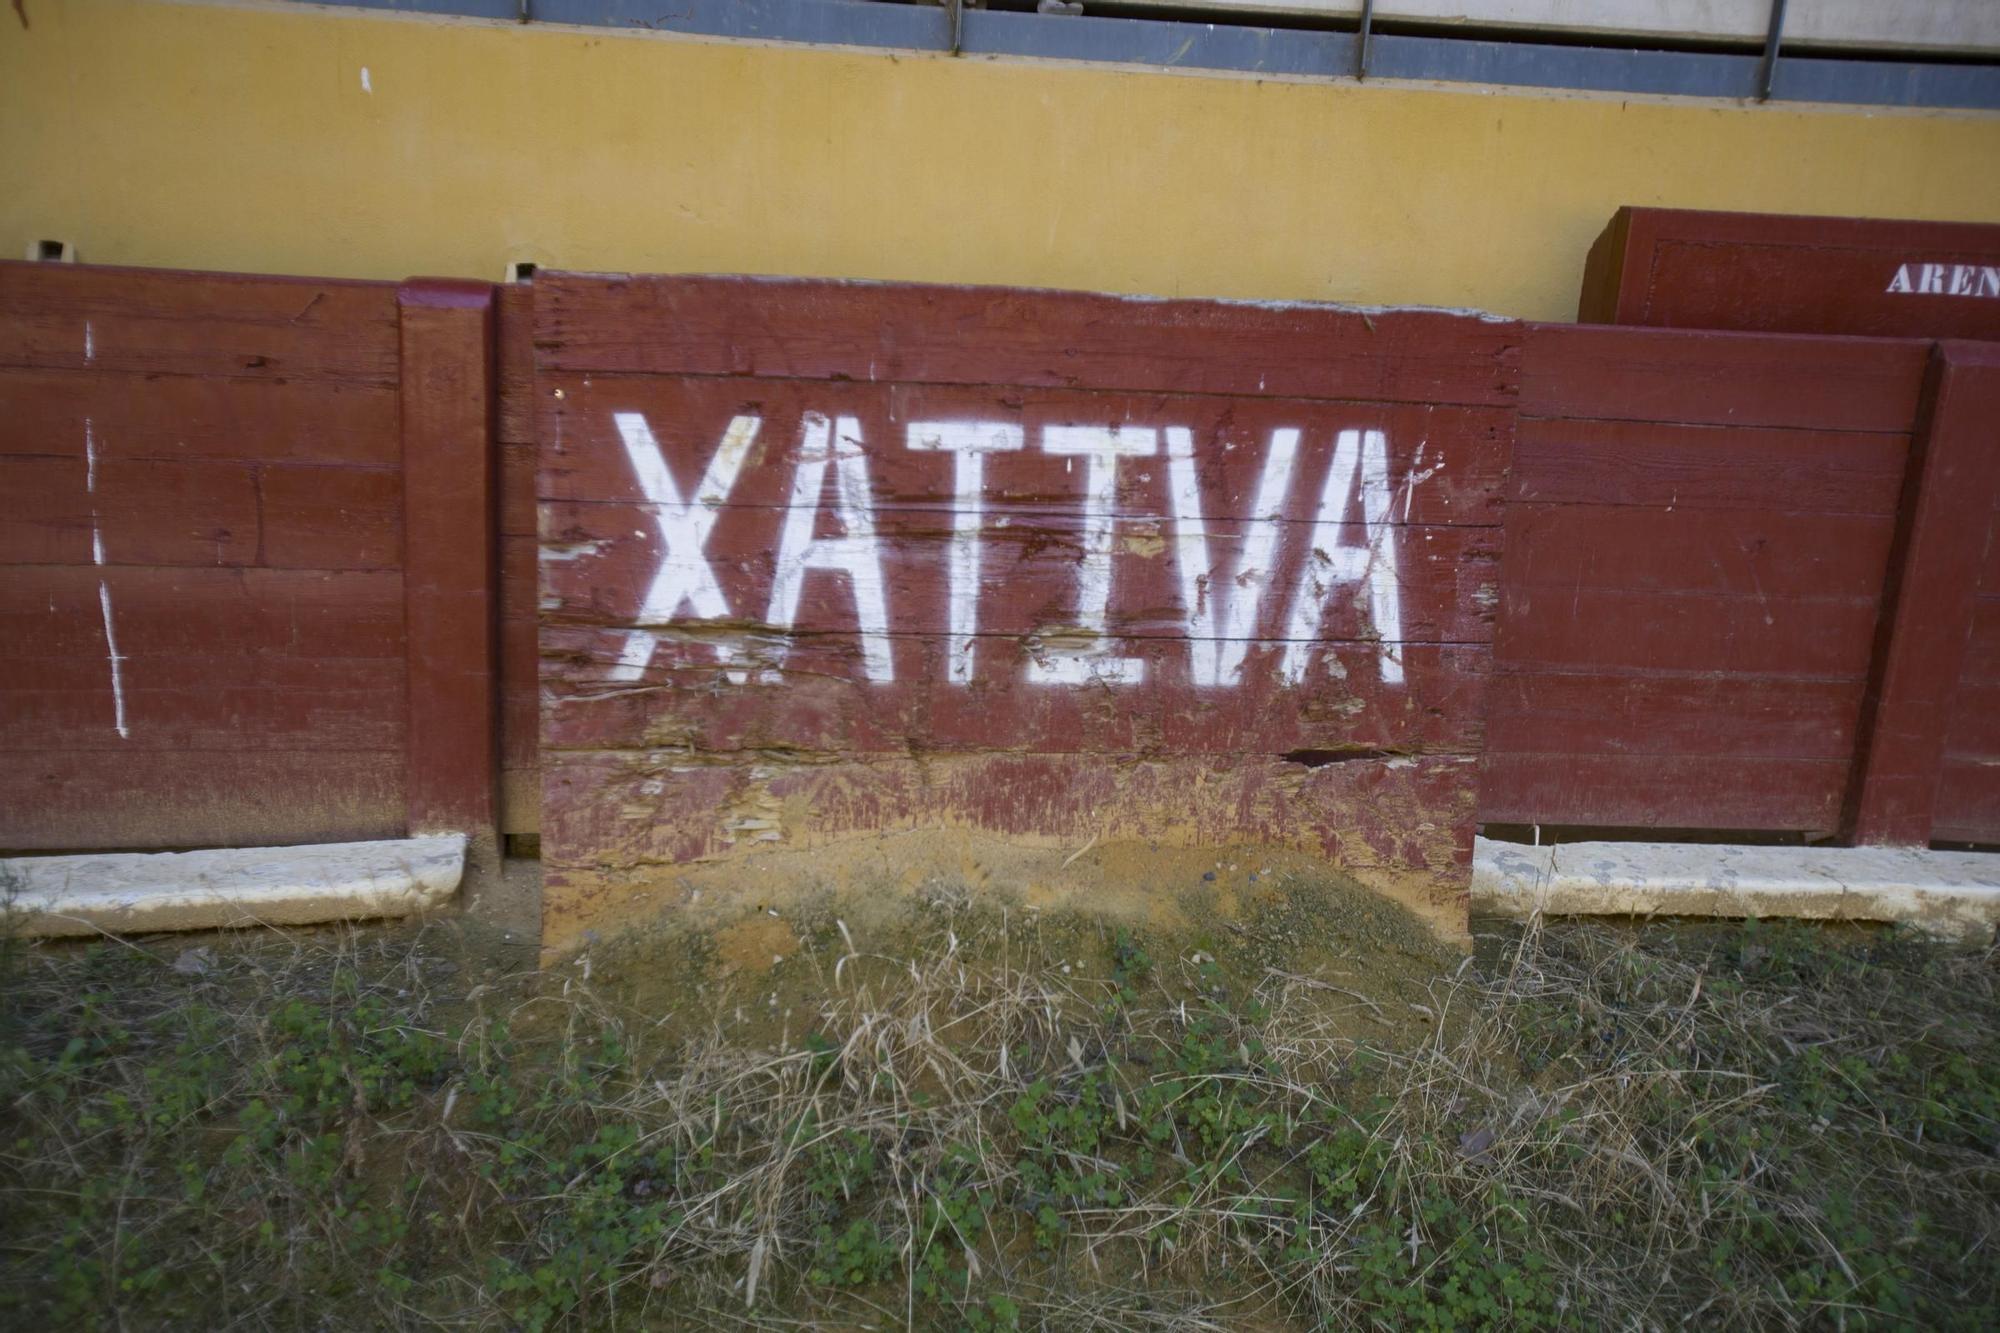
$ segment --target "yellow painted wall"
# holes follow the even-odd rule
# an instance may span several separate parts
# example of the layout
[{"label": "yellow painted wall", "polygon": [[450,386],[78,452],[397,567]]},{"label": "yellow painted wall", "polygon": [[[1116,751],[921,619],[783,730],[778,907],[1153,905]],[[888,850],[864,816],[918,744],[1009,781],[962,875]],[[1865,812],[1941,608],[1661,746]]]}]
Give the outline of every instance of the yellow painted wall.
[{"label": "yellow painted wall", "polygon": [[1148,293],[1463,305],[1531,318],[1571,318],[1587,245],[1619,203],[2000,221],[2000,116],[1724,104],[1302,81],[730,43],[281,6],[134,0],[22,0],[29,26],[0,6],[0,254],[17,258],[36,237],[72,239],[85,261],[391,278],[420,273],[496,278],[510,258],[599,270],[739,271],[1079,287]]}]

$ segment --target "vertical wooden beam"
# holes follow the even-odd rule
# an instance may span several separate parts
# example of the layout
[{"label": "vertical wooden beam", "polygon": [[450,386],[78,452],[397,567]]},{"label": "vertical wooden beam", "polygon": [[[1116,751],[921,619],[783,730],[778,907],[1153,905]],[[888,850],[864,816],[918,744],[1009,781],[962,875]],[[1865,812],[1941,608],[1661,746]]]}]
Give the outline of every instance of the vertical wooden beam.
[{"label": "vertical wooden beam", "polygon": [[1906,474],[1847,804],[1846,832],[1858,844],[1926,845],[1931,837],[1945,730],[1972,623],[1976,592],[2000,485],[2000,345],[1941,341],[1933,348]]},{"label": "vertical wooden beam", "polygon": [[408,666],[407,807],[410,833],[464,831],[478,859],[496,851],[497,727],[497,534],[493,288],[477,282],[417,279],[405,283],[398,292],[401,345],[401,425],[404,473],[404,583]]}]

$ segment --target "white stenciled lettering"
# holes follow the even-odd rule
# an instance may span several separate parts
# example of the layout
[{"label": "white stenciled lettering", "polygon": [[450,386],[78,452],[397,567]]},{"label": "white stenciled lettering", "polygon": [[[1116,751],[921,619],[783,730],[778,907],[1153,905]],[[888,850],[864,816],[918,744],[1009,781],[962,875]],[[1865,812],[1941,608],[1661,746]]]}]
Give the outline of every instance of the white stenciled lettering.
[{"label": "white stenciled lettering", "polygon": [[1891,294],[1929,294],[1993,299],[2000,298],[2000,266],[1957,263],[1906,263],[1899,264],[1884,291]]},{"label": "white stenciled lettering", "polygon": [[1292,428],[1273,430],[1239,561],[1233,576],[1224,576],[1209,550],[1190,430],[1172,426],[1165,431],[1171,496],[1175,519],[1175,548],[1183,597],[1183,613],[1189,645],[1192,679],[1197,686],[1237,686],[1249,644],[1255,633],[1263,591],[1276,562],[1282,517],[1301,432]]},{"label": "white stenciled lettering", "polygon": [[[1394,530],[1387,524],[1391,503],[1386,436],[1381,431],[1342,430],[1337,437],[1333,461],[1326,480],[1305,567],[1293,603],[1279,674],[1284,685],[1303,684],[1310,657],[1319,637],[1328,595],[1341,586],[1366,583],[1371,619],[1378,640],[1380,669],[1384,684],[1402,683],[1400,590]],[[1358,474],[1367,546],[1344,546],[1338,538],[1351,506]]]},{"label": "white stenciled lettering", "polygon": [[[699,619],[723,619],[731,612],[704,552],[721,507],[735,483],[760,426],[759,417],[734,416],[692,497],[684,501],[660,446],[643,414],[623,411],[613,414],[633,473],[643,494],[661,543],[660,557],[635,623],[656,626],[672,622],[686,605]],[[608,674],[612,681],[640,680],[657,644],[651,633],[630,633],[617,663]],[[735,650],[725,642],[714,645],[718,661],[736,661]]]},{"label": "white stenciled lettering", "polygon": [[1083,642],[1077,646],[1043,647],[1032,654],[1026,676],[1033,683],[1060,684],[1100,683],[1134,685],[1144,681],[1144,660],[1107,654],[1104,638],[1112,581],[1117,464],[1121,457],[1153,457],[1157,447],[1157,432],[1149,428],[1080,426],[1048,426],[1043,431],[1043,450],[1050,454],[1087,459],[1075,633]]},{"label": "white stenciled lettering", "polygon": [[[893,662],[889,638],[885,578],[876,535],[867,461],[862,449],[859,419],[842,415],[835,424],[816,412],[803,417],[800,456],[784,521],[767,621],[781,630],[790,630],[796,621],[806,573],[815,569],[846,574],[856,609],[866,679],[876,684],[893,681]],[[844,530],[841,536],[814,536],[829,461],[835,469],[836,497],[835,512]],[[767,669],[762,679],[775,683],[779,673]]]},{"label": "white stenciled lettering", "polygon": [[949,560],[949,614],[948,679],[954,684],[970,684],[974,673],[974,651],[981,564],[980,541],[983,515],[984,457],[990,453],[1017,451],[1024,446],[1021,426],[1006,421],[917,421],[907,427],[907,446],[914,451],[944,451],[954,455],[954,518]]}]

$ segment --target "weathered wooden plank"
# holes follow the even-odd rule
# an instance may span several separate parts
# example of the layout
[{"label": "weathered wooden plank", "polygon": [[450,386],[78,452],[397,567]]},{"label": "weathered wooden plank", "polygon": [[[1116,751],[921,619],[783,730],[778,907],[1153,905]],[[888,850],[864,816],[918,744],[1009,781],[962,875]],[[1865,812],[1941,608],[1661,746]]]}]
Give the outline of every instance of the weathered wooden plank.
[{"label": "weathered wooden plank", "polygon": [[539,425],[546,447],[536,494],[545,501],[642,497],[619,414],[638,414],[642,457],[655,446],[683,495],[691,494],[734,424],[751,432],[743,466],[724,498],[730,507],[786,507],[800,463],[836,430],[837,446],[865,453],[869,500],[877,506],[964,508],[972,478],[961,465],[960,436],[969,431],[980,449],[974,502],[987,512],[1078,510],[1096,473],[1060,436],[1081,426],[1118,431],[1122,456],[1109,476],[1109,505],[1119,516],[1166,518],[1180,512],[1177,493],[1188,491],[1210,517],[1250,517],[1272,457],[1292,459],[1277,513],[1307,522],[1317,515],[1342,432],[1382,431],[1387,438],[1393,511],[1386,521],[1440,525],[1497,523],[1512,437],[1510,414],[1491,408],[1378,404],[869,383],[544,374]]},{"label": "weathered wooden plank", "polygon": [[1923,342],[1565,325],[1531,325],[1524,345],[1520,406],[1524,416],[1849,431],[1909,432],[1915,413],[1929,347]]},{"label": "weathered wooden plank", "polygon": [[[506,533],[503,510],[498,581],[499,646],[498,650],[499,760],[501,767],[501,832],[513,834],[535,832],[539,825],[539,665],[537,591],[538,577],[538,544],[532,530],[520,535]],[[503,453],[502,485],[509,485]],[[525,490],[532,492],[532,469]]]},{"label": "weathered wooden plank", "polygon": [[[1325,607],[1317,636],[1338,641],[1483,642],[1490,640],[1501,534],[1492,528],[1387,526],[1371,534],[1357,522],[1341,525],[1333,544],[1313,524],[1274,524],[1277,559],[1249,630],[1229,637],[1303,637],[1289,632],[1302,599]],[[633,505],[545,502],[542,582],[551,622],[615,625],[637,624],[665,553],[646,513]],[[1126,637],[1187,637],[1190,631],[1182,558],[1217,602],[1246,595],[1238,580],[1254,535],[1238,520],[1207,520],[1206,547],[1184,550],[1175,523],[1143,519],[1113,523],[1105,632]],[[1050,514],[995,521],[980,536],[980,583],[975,597],[978,631],[993,634],[1076,635],[1080,621],[1080,566],[1092,541],[1087,517]],[[855,632],[861,614],[847,572],[808,571],[791,617],[773,596],[784,553],[785,510],[729,507],[719,510],[705,553],[731,623],[742,628],[790,628],[800,632]],[[888,624],[905,633],[945,633],[958,613],[953,591],[954,515],[940,510],[876,509],[871,557],[862,558],[866,582],[882,596]],[[1367,578],[1337,579],[1319,550],[1361,569],[1380,568],[1399,596],[1395,623],[1384,623],[1383,590]]]},{"label": "weathered wooden plank", "polygon": [[1882,587],[1895,523],[1888,517],[1750,510],[1516,503],[1508,508],[1504,578],[1508,587],[1547,590],[1587,587],[1636,591],[1693,592],[1784,601],[1799,597],[1875,597]]},{"label": "weathered wooden plank", "polygon": [[1511,479],[1511,500],[1559,504],[1606,505],[1893,516],[1900,493],[1908,442],[1905,436],[1870,432],[1778,430],[1670,423],[1525,418],[1519,423]]},{"label": "weathered wooden plank", "polygon": [[782,750],[828,756],[976,750],[1165,755],[1351,749],[1465,753],[1477,750],[1489,653],[1483,649],[1406,645],[1398,655],[1401,688],[1382,690],[1380,657],[1373,645],[1325,645],[1312,653],[1304,689],[1280,682],[1283,644],[1245,644],[1241,684],[1201,687],[1192,681],[1192,653],[1183,641],[1155,640],[1129,645],[1144,671],[1144,688],[1062,688],[1031,682],[1032,649],[1013,636],[979,637],[974,680],[948,688],[950,644],[943,636],[893,636],[894,682],[868,683],[851,636],[793,635],[743,643],[733,666],[716,662],[711,644],[694,637],[663,643],[636,679],[617,679],[622,633],[549,626],[543,632],[544,745],[562,749]]},{"label": "weathered wooden plank", "polygon": [[1318,765],[1208,756],[1106,763],[1097,755],[989,755],[809,764],[784,763],[691,765],[685,753],[661,752],[553,752],[545,757],[544,855],[558,866],[674,864],[756,850],[809,848],[854,835],[960,825],[1036,841],[1078,844],[1092,837],[1197,845],[1252,841],[1312,848],[1348,865],[1419,867],[1451,877],[1470,851],[1454,836],[1452,816],[1470,816],[1477,763],[1468,757],[1364,758]]},{"label": "weathered wooden plank", "polygon": [[1831,834],[1837,827],[1847,771],[1845,758],[1827,760],[1490,750],[1485,758],[1479,817],[1488,824],[1528,824],[1613,829],[1688,829],[1798,831]]},{"label": "weathered wooden plank", "polygon": [[0,662],[18,658],[56,658],[77,662],[80,669],[100,669],[107,660],[99,582],[115,602],[117,648],[127,659],[154,654],[176,656],[252,652],[328,658],[403,658],[404,651],[402,578],[396,571],[337,572],[288,570],[46,566],[0,578]]},{"label": "weathered wooden plank", "polygon": [[0,453],[84,458],[87,435],[100,459],[230,460],[394,467],[399,461],[397,432],[398,404],[394,388],[361,384],[130,373],[95,367],[78,370],[0,368]]},{"label": "weathered wooden plank", "polygon": [[2000,258],[2000,227],[1978,224],[1633,208],[1622,208],[1590,254],[1580,317],[1587,321],[1668,327],[1866,335],[2000,339]]},{"label": "weathered wooden plank", "polygon": [[1937,841],[1970,842],[1985,845],[2000,844],[2000,760],[1989,756],[1973,757],[1947,756],[1942,762],[1930,836]]},{"label": "weathered wooden plank", "polygon": [[504,536],[522,536],[533,538],[537,531],[536,508],[536,484],[537,450],[533,443],[502,443],[499,450],[499,505],[498,531]]},{"label": "weathered wooden plank", "polygon": [[402,754],[399,750],[337,751],[316,747],[293,751],[82,750],[11,754],[0,765],[0,848],[42,851],[246,846],[395,837],[403,832]]},{"label": "weathered wooden plank", "polygon": [[[1155,302],[1055,293],[704,279],[619,280],[540,275],[535,284],[541,714],[546,945],[622,923],[651,867],[880,841],[888,833],[961,831],[1023,847],[1258,843],[1308,849],[1358,874],[1414,877],[1418,909],[1460,931],[1518,359],[1514,326],[1447,315]],[[921,876],[917,841],[902,839],[877,859]]]},{"label": "weathered wooden plank", "polygon": [[416,279],[398,289],[401,328],[403,477],[406,616],[409,660],[406,797],[410,832],[457,831],[490,849],[497,818],[497,465],[494,420],[493,288],[485,284]]},{"label": "weathered wooden plank", "polygon": [[534,336],[534,291],[531,284],[503,284],[495,288],[496,385],[496,436],[502,443],[531,446],[535,445]]},{"label": "weathered wooden plank", "polygon": [[[1512,753],[1619,754],[1756,759],[1773,758],[1843,761],[1851,754],[1863,685],[1861,679],[1831,680],[1761,677],[1742,674],[1646,675],[1605,672],[1534,672],[1515,669],[1494,674],[1488,698],[1487,740],[1492,751]],[[1717,781],[1732,781],[1725,770]]]},{"label": "weathered wooden plank", "polygon": [[539,273],[534,281],[538,370],[1005,385],[1433,403],[1506,404],[1514,398],[1517,324],[1424,310],[1366,312],[1325,306],[1131,298],[1085,293],[727,277],[601,277]]},{"label": "weathered wooden plank", "polygon": [[0,456],[0,495],[7,499],[0,511],[0,565],[78,564],[227,566],[255,563],[259,554],[260,526],[256,474],[251,465],[227,462]]},{"label": "weathered wooden plank", "polygon": [[1914,436],[1903,513],[1891,559],[1849,794],[1847,831],[1857,843],[1924,845],[1930,841],[1954,689],[1960,677],[2000,489],[2000,452],[1994,448],[1994,423],[2000,420],[2000,349],[1989,344],[1939,343],[1933,355],[1921,424]]},{"label": "weathered wooden plank", "polygon": [[120,670],[125,734],[115,728],[120,715],[104,664],[67,657],[12,657],[5,659],[6,686],[0,690],[0,751],[112,750],[133,751],[397,750],[404,737],[404,669],[395,659],[297,657],[219,645],[199,655],[127,654]]},{"label": "weathered wooden plank", "polygon": [[403,470],[270,465],[260,469],[258,486],[263,522],[261,562],[268,567],[340,570],[399,568],[402,563],[404,496]]},{"label": "weathered wooden plank", "polygon": [[393,385],[398,381],[394,287],[387,284],[0,261],[0,365],[61,369],[83,369]]},{"label": "weathered wooden plank", "polygon": [[1563,669],[1618,668],[1829,677],[1859,680],[1866,674],[1878,611],[1876,599],[1866,597],[1777,599],[1534,586],[1503,587],[1495,640],[1496,661],[1505,669],[1528,666]]}]

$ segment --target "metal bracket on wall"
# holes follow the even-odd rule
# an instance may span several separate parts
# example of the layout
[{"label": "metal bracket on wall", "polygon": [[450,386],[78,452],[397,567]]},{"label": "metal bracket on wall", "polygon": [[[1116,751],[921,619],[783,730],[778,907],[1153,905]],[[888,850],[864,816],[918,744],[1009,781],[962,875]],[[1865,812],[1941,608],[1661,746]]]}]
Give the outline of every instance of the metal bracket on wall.
[{"label": "metal bracket on wall", "polygon": [[1787,0],[1773,0],[1766,42],[1759,73],[1757,100],[1761,102],[1769,101],[1779,58],[1782,30],[1786,14]]}]

